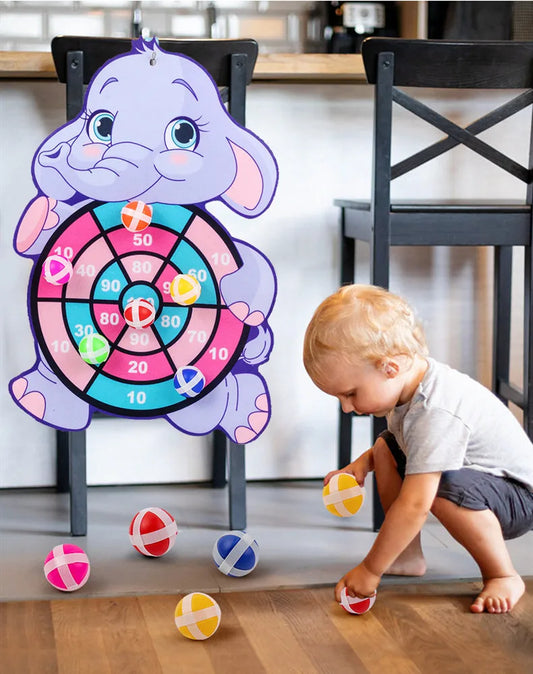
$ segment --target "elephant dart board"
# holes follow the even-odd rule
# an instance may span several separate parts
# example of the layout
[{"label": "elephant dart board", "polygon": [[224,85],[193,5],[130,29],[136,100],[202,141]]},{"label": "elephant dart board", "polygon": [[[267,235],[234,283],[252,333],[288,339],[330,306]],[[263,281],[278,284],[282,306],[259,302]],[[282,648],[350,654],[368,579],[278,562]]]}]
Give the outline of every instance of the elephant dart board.
[{"label": "elephant dart board", "polygon": [[218,222],[197,207],[156,203],[148,205],[138,202],[92,202],[75,213],[58,227],[44,249],[35,267],[31,284],[29,303],[36,339],[50,367],[67,388],[94,407],[109,413],[135,417],[156,417],[179,409],[205,395],[221,382],[236,362],[246,342],[249,328],[231,313],[220,294],[220,279],[240,268],[242,261],[231,238]]}]

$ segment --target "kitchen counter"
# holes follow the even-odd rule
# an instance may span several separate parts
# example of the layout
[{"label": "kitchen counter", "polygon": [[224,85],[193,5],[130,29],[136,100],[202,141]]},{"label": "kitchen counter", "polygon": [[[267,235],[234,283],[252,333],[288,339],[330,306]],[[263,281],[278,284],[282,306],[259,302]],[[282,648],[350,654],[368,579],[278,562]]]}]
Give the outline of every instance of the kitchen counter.
[{"label": "kitchen counter", "polygon": [[[333,83],[337,82],[366,84],[361,54],[259,54],[253,76],[254,81],[299,82],[311,83],[312,82]],[[56,75],[52,57],[49,52],[28,52],[0,51],[0,79],[55,79]]]}]

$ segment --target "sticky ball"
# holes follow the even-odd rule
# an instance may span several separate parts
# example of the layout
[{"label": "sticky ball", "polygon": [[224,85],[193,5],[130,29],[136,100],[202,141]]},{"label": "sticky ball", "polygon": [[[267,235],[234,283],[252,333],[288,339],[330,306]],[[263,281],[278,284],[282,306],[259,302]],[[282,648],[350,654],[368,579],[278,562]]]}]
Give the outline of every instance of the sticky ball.
[{"label": "sticky ball", "polygon": [[90,364],[97,365],[106,361],[109,356],[110,351],[110,347],[109,343],[105,337],[98,333],[91,333],[82,338],[78,346],[79,352],[83,360]]},{"label": "sticky ball", "polygon": [[160,557],[167,553],[174,545],[178,531],[177,525],[173,516],[164,509],[157,507],[149,507],[138,512],[131,521],[129,529],[129,534],[130,542],[137,551],[146,556],[153,557]]},{"label": "sticky ball", "polygon": [[199,299],[201,292],[201,286],[199,282],[194,276],[187,274],[178,274],[172,281],[170,285],[170,294],[172,298],[177,304],[185,306],[193,304]]},{"label": "sticky ball", "polygon": [[376,591],[372,596],[364,598],[352,597],[348,594],[346,586],[341,589],[341,598],[340,605],[349,613],[359,615],[363,614],[370,610],[374,604],[376,599]]},{"label": "sticky ball", "polygon": [[363,504],[365,495],[365,491],[364,487],[359,486],[354,476],[348,473],[337,473],[332,477],[328,483],[323,489],[323,502],[328,511],[337,516],[344,517],[348,517],[356,514]]},{"label": "sticky ball", "polygon": [[175,623],[178,630],[184,637],[194,640],[203,640],[212,636],[219,627],[221,619],[221,611],[217,602],[209,595],[199,592],[193,592],[183,597],[178,603],[175,610]]},{"label": "sticky ball", "polygon": [[252,536],[243,531],[231,531],[220,536],[216,541],[214,545],[212,555],[216,565],[223,574],[234,577],[241,577],[246,575],[253,571],[257,564],[258,560],[258,543]]},{"label": "sticky ball", "polygon": [[143,298],[133,298],[127,302],[124,312],[124,318],[127,324],[131,327],[139,329],[148,327],[155,321],[156,311],[153,303]]},{"label": "sticky ball", "polygon": [[205,377],[199,369],[193,366],[185,366],[179,368],[176,373],[174,379],[174,386],[178,393],[188,398],[196,397],[203,389],[205,385]]},{"label": "sticky ball", "polygon": [[139,200],[130,202],[121,209],[121,220],[123,225],[131,232],[138,232],[142,231],[148,227],[152,220],[152,207]]},{"label": "sticky ball", "polygon": [[67,592],[75,591],[83,586],[88,580],[90,573],[90,565],[88,557],[82,548],[72,544],[62,544],[54,547],[47,556],[44,563],[44,574],[48,582],[54,587],[59,590]]},{"label": "sticky ball", "polygon": [[42,273],[46,281],[54,285],[63,285],[69,282],[73,274],[73,267],[71,261],[64,257],[59,255],[50,255],[45,259],[42,270]]}]

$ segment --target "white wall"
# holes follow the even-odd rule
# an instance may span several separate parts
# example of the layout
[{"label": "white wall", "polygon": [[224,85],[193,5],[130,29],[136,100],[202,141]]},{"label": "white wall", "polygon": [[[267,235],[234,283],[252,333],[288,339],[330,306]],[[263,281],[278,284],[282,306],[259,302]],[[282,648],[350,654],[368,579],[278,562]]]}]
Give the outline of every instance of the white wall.
[{"label": "white wall", "polygon": [[[246,222],[219,206],[212,211],[236,238],[243,238],[265,252],[275,266],[279,284],[277,301],[271,320],[276,342],[269,364],[261,368],[271,388],[273,413],[270,425],[258,441],[247,446],[247,474],[250,479],[322,476],[336,465],[336,403],[314,388],[301,365],[302,337],[315,306],[338,286],[338,210],[331,204],[336,197],[368,196],[370,187],[372,115],[372,90],[364,85],[280,85],[255,83],[249,91],[247,125],[270,145],[277,159],[280,173],[279,189],[271,208],[258,219]],[[31,158],[40,141],[64,120],[64,90],[53,82],[1,82],[0,87],[0,258],[2,271],[0,369],[0,487],[54,485],[54,431],[38,423],[18,409],[7,392],[7,381],[32,365],[35,357],[26,311],[26,291],[30,263],[13,252],[10,242],[20,213],[34,192],[30,175]],[[409,298],[424,321],[433,355],[479,378],[484,384],[490,383],[491,261],[486,249],[393,249],[391,287]],[[198,481],[210,478],[209,440],[182,435],[162,420],[150,421],[96,419],[88,431],[88,479],[91,484]],[[393,195],[451,196],[522,197],[525,191],[503,172],[493,173],[485,162],[459,149],[451,160],[433,162],[410,177],[398,179]],[[527,150],[521,139],[528,122],[525,114],[518,123],[503,123],[498,133],[498,147],[525,163]],[[474,107],[472,101],[449,94],[444,97],[430,97],[429,103],[466,123],[482,115],[486,106]],[[404,146],[396,149],[399,158],[436,138],[433,133],[404,115]],[[358,420],[354,455],[366,449],[369,438],[368,421]],[[357,281],[367,281],[367,264],[363,250]],[[520,345],[520,316],[516,317],[513,339]],[[501,94],[486,94],[488,102]],[[518,359],[512,364],[520,376]],[[519,279],[521,267],[517,260],[516,273]]]}]

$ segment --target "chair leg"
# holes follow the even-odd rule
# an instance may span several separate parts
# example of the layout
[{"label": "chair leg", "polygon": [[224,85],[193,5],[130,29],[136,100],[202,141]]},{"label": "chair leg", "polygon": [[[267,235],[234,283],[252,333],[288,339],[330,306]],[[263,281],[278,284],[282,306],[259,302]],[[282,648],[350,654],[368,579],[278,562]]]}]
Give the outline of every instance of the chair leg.
[{"label": "chair leg", "polygon": [[[376,478],[374,472],[373,477],[373,530],[378,531],[383,523],[385,516],[379,496]],[[372,417],[372,431],[373,443],[381,433],[387,428],[385,418]]]},{"label": "chair leg", "polygon": [[245,445],[237,444],[230,441],[228,450],[229,476],[229,525],[231,530],[244,530],[247,524],[246,509],[246,488],[245,465]]},{"label": "chair leg", "polygon": [[[341,247],[340,254],[340,281],[341,285],[353,283],[355,272],[355,239],[345,236],[345,209],[341,207],[341,232],[340,243]],[[339,405],[338,432],[338,450],[337,465],[339,470],[351,462],[352,432],[352,414],[345,414]]]},{"label": "chair leg", "polygon": [[494,248],[494,287],[493,300],[494,304],[493,315],[493,346],[492,389],[503,401],[507,402],[500,394],[500,383],[509,383],[510,363],[511,306],[512,276],[512,246],[499,246]]},{"label": "chair leg", "polygon": [[69,439],[70,485],[70,514],[71,536],[85,536],[87,533],[87,493],[86,470],[86,435],[85,431],[78,431],[76,432],[68,432]]},{"label": "chair leg", "polygon": [[533,298],[533,245],[525,247],[524,274],[524,382],[524,427],[531,440],[533,440],[533,313],[531,305]]},{"label": "chair leg", "polygon": [[212,448],[213,452],[212,457],[212,488],[223,488],[226,484],[226,455],[227,439],[225,434],[221,431],[215,430],[212,435]]}]

